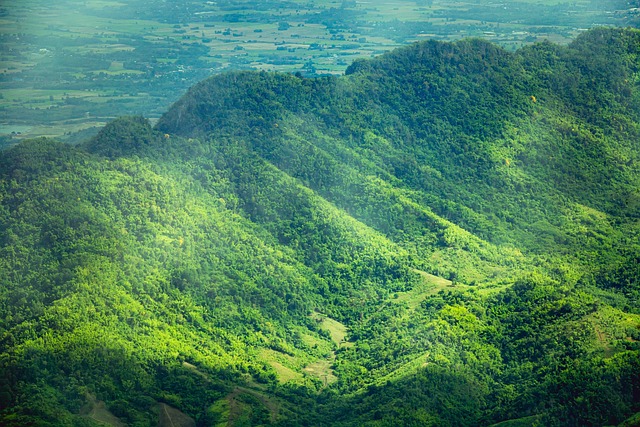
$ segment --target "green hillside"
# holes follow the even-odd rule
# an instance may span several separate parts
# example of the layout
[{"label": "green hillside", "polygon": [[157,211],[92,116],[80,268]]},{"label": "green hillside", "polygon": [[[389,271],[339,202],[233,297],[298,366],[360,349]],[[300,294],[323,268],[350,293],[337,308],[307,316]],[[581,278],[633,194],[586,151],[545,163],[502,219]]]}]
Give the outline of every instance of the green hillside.
[{"label": "green hillside", "polygon": [[540,43],[512,52],[478,39],[448,43],[428,41],[398,49],[371,60],[356,60],[341,77],[312,78],[280,73],[235,72],[214,76],[192,87],[153,127],[143,117],[123,117],[110,122],[94,138],[73,146],[47,139],[27,140],[0,153],[0,424],[14,426],[170,426],[327,425],[352,426],[629,425],[640,411],[640,31],[599,28],[585,33],[568,46]]}]

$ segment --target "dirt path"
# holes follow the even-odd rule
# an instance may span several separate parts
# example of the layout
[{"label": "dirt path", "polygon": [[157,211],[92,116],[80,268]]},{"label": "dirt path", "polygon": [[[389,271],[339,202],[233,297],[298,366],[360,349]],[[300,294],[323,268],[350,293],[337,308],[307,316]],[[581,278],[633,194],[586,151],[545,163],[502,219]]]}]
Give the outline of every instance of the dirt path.
[{"label": "dirt path", "polygon": [[190,417],[177,409],[170,406],[164,403],[159,403],[159,421],[158,423],[159,427],[195,427],[195,420]]},{"label": "dirt path", "polygon": [[120,419],[113,415],[107,408],[104,401],[97,400],[95,396],[88,393],[86,395],[88,403],[81,410],[81,414],[99,423],[113,427],[124,427],[125,425]]}]

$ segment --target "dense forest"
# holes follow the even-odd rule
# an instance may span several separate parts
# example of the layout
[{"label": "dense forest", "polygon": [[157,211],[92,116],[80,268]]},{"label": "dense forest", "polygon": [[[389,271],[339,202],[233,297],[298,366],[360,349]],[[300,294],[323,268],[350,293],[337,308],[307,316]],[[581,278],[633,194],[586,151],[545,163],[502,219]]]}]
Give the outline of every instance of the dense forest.
[{"label": "dense forest", "polygon": [[251,425],[310,426],[632,426],[640,423],[640,30],[599,28],[586,32],[566,47],[543,41],[512,52],[480,39],[420,42],[350,66],[344,76],[311,78],[286,73],[232,72],[211,77],[192,87],[153,127],[143,116],[121,117],[109,123],[95,136],[74,146],[45,138],[29,140],[0,152],[0,423],[9,426],[247,426]]}]

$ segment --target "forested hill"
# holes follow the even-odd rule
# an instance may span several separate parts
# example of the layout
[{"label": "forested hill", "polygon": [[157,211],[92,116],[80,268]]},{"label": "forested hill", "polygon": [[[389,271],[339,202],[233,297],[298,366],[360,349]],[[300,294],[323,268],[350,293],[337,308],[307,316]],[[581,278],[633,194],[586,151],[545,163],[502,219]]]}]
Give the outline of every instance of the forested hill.
[{"label": "forested hill", "polygon": [[217,75],[193,87],[152,127],[144,117],[122,117],[106,125],[97,136],[74,147],[47,139],[26,141],[0,153],[0,424],[7,425],[123,426],[324,425],[355,426],[529,426],[638,425],[640,406],[640,31],[627,29],[597,29],[584,33],[568,47],[542,42],[511,53],[485,41],[421,42],[350,66],[345,76],[310,79],[288,74],[246,72]]}]

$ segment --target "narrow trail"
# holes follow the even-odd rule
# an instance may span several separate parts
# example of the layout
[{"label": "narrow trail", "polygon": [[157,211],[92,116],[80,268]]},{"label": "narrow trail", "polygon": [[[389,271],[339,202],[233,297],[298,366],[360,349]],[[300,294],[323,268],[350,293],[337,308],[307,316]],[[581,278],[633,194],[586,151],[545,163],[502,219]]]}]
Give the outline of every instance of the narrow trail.
[{"label": "narrow trail", "polygon": [[171,416],[167,410],[167,405],[162,405],[162,407],[166,417],[167,417],[171,427],[175,427],[175,425]]}]

